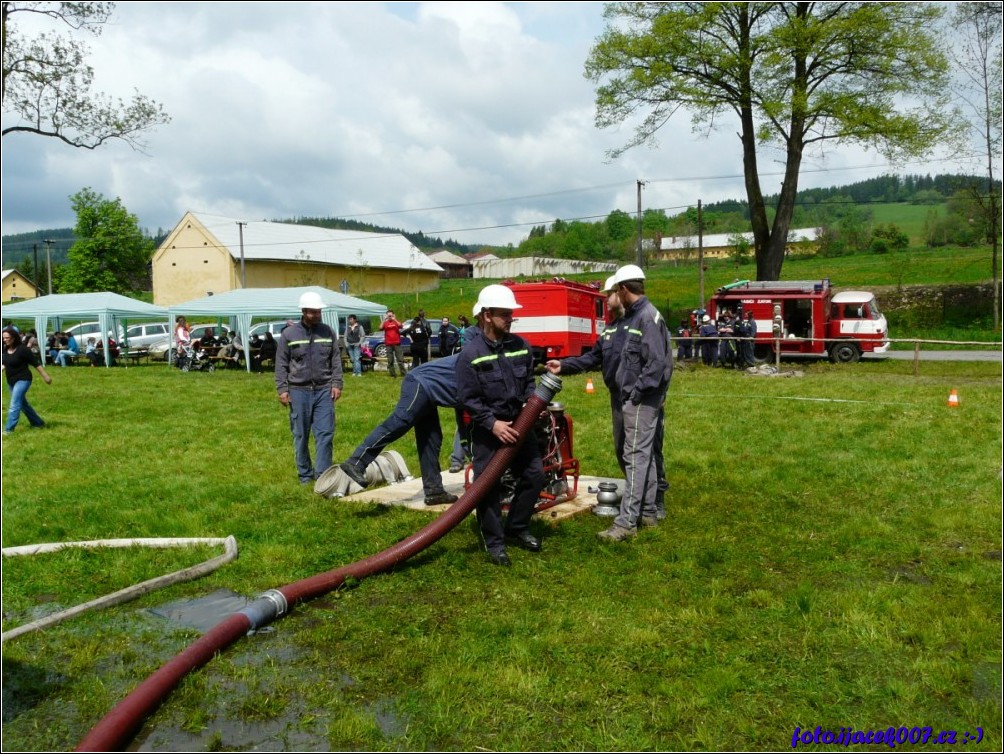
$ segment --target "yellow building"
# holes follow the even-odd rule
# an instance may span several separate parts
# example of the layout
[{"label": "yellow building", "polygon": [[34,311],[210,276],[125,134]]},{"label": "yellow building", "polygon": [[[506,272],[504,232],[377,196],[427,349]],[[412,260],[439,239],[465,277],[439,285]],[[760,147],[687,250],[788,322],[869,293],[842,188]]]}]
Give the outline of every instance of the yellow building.
[{"label": "yellow building", "polygon": [[[670,236],[661,238],[659,249],[651,253],[651,259],[664,261],[679,260],[697,261],[698,253],[699,240],[697,236]],[[739,234],[709,234],[700,239],[704,258],[726,258],[734,253],[736,237],[740,236],[749,244],[750,254],[753,248],[753,233],[741,233]],[[800,228],[789,230],[785,253],[816,251],[819,228]]]},{"label": "yellow building", "polygon": [[0,300],[4,303],[35,298],[39,295],[39,291],[33,283],[16,269],[2,270],[2,295],[0,295]]},{"label": "yellow building", "polygon": [[245,222],[219,216],[188,212],[154,253],[152,260],[153,298],[156,305],[169,306],[240,288],[273,288],[318,286],[360,297],[376,293],[424,291],[437,288],[443,270],[402,235],[326,229],[313,226],[259,221]]}]

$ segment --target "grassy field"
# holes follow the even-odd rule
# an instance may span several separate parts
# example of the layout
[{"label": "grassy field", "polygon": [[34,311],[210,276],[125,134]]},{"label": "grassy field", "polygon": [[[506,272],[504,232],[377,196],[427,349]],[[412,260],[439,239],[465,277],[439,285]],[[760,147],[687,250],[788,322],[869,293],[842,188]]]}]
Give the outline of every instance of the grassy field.
[{"label": "grassy field", "polygon": [[[490,566],[467,522],[393,572],[304,604],[266,631],[243,639],[183,682],[145,727],[134,745],[150,750],[770,750],[790,747],[794,729],[869,730],[903,726],[984,734],[965,748],[988,751],[1001,749],[1001,364],[924,363],[917,378],[908,362],[864,362],[856,365],[798,364],[804,375],[773,379],[695,367],[677,369],[667,405],[668,520],[626,544],[601,543],[594,535],[609,522],[590,515],[533,526],[545,543],[539,556],[514,550],[511,570]],[[130,369],[53,369],[54,385],[35,384],[28,397],[51,426],[38,432],[22,426],[3,442],[3,545],[124,537],[237,537],[241,557],[210,576],[9,641],[3,653],[3,749],[69,750],[128,692],[197,637],[194,632],[149,614],[153,607],[226,589],[246,597],[373,555],[424,526],[432,514],[324,499],[297,484],[287,418],[274,397],[270,376],[230,372],[186,374],[153,364]],[[214,551],[80,551],[4,560],[4,631],[53,611],[205,559]],[[568,378],[559,397],[575,420],[576,453],[587,475],[615,475],[603,382],[590,396],[581,377]],[[398,384],[383,373],[350,381],[338,411],[335,458],[344,458],[395,402]],[[394,446],[418,470],[411,435]],[[945,406],[953,387],[962,399],[959,409]]]},{"label": "grassy field", "polygon": [[925,224],[930,213],[942,218],[946,215],[945,205],[919,205],[899,203],[882,203],[868,206],[875,224],[893,224],[897,226],[910,237],[911,244],[919,246],[925,242]]}]

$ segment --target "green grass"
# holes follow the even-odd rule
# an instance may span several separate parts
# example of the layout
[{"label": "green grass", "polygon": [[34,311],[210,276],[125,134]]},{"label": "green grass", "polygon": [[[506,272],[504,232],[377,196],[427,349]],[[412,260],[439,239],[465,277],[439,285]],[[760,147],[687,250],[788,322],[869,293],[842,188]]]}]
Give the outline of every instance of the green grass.
[{"label": "green grass", "polygon": [[940,217],[944,217],[946,210],[945,205],[918,205],[903,203],[883,203],[866,206],[871,212],[874,224],[894,224],[909,236],[912,244],[919,245],[925,241],[925,225],[929,214],[933,210]]},{"label": "green grass", "polygon": [[[925,363],[915,378],[910,362],[868,362],[850,366],[807,364],[802,378],[768,379],[697,367],[678,369],[667,404],[668,520],[626,544],[601,543],[594,534],[609,522],[586,514],[554,524],[534,524],[545,543],[540,556],[515,550],[512,570],[490,566],[467,522],[394,571],[301,605],[267,631],[244,638],[184,681],[142,730],[136,744],[157,750],[326,749],[341,750],[753,750],[788,748],[795,727],[876,729],[896,725],[986,731],[976,751],[1001,748],[1001,364]],[[236,373],[186,374],[154,364],[126,370],[53,369],[54,385],[35,384],[28,397],[51,426],[40,432],[21,427],[3,443],[3,544],[137,536],[236,536],[241,557],[210,576],[18,638],[4,645],[4,749],[69,750],[129,691],[196,637],[148,614],[147,608],[228,588],[247,597],[361,559],[394,544],[432,520],[425,512],[327,500],[296,484],[288,424],[267,376]],[[202,560],[210,551],[79,551],[4,560],[4,631],[45,613]],[[610,449],[608,405],[601,384],[588,396],[582,376],[565,379],[561,400],[575,420],[576,453],[586,474],[617,475]],[[399,384],[381,373],[350,381],[338,411],[335,456],[342,459],[392,406]],[[418,470],[411,435],[394,446]],[[945,406],[951,388],[959,390],[961,408]]]}]

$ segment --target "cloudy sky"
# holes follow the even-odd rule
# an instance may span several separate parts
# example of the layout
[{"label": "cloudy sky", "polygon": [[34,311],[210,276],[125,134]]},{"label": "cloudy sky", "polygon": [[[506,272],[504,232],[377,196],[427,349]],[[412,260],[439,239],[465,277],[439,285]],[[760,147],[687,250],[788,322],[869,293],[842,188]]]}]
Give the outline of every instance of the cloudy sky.
[{"label": "cloudy sky", "polygon": [[[604,155],[630,138],[631,126],[601,131],[594,126],[594,86],[581,75],[589,49],[603,28],[602,3],[468,2],[389,3],[121,2],[100,38],[88,38],[98,91],[129,99],[134,89],[161,103],[173,121],[147,135],[145,154],[115,141],[94,151],[72,148],[54,139],[14,133],[2,139],[2,232],[6,234],[75,225],[68,197],[86,186],[123,203],[151,233],[172,228],[188,210],[244,221],[316,216],[346,217],[468,243],[519,243],[533,226],[561,219],[599,219],[615,209],[635,211],[638,180],[645,181],[642,206],[675,214],[695,202],[743,198],[740,150],[734,126],[705,139],[692,134],[687,114],[680,114],[660,133],[658,149],[636,148],[612,163]],[[805,159],[800,187],[840,185],[891,172],[879,155],[850,150]],[[780,187],[781,154],[762,154],[763,190],[771,194]],[[957,164],[907,165],[907,173],[955,172]]]}]

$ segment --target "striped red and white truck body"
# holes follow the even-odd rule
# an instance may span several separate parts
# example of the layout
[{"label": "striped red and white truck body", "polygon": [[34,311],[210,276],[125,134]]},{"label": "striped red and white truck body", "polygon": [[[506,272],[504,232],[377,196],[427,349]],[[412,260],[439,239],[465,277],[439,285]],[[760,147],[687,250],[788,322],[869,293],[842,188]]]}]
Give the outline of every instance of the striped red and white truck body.
[{"label": "striped red and white truck body", "polygon": [[516,311],[511,330],[526,339],[533,348],[536,361],[580,355],[590,350],[604,330],[607,320],[606,296],[599,291],[600,283],[588,285],[558,279],[536,282],[506,283],[522,308]]}]

